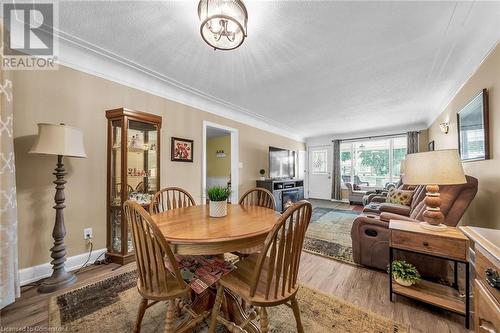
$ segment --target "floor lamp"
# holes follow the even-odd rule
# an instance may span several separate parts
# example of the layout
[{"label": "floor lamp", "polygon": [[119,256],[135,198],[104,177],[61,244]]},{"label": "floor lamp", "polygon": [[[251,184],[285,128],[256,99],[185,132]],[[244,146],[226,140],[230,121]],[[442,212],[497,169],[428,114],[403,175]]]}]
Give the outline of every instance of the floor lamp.
[{"label": "floor lamp", "polygon": [[458,150],[454,149],[449,150],[441,150],[410,154],[406,155],[405,162],[405,184],[414,185],[426,185],[426,196],[425,201],[426,209],[423,215],[425,222],[421,222],[421,226],[424,228],[437,231],[445,231],[447,227],[443,224],[444,216],[440,210],[441,202],[439,191],[439,185],[446,185],[465,184],[466,180]]},{"label": "floor lamp", "polygon": [[64,243],[64,238],[66,234],[63,212],[65,199],[64,190],[66,182],[64,178],[66,174],[63,162],[63,156],[74,157],[86,157],[83,144],[83,136],[81,131],[74,127],[62,124],[58,125],[54,124],[38,124],[38,136],[34,145],[30,151],[30,153],[57,155],[57,163],[54,174],[57,179],[53,182],[56,186],[55,201],[55,206],[53,207],[56,211],[54,228],[52,234],[54,241],[54,245],[50,250],[52,259],[52,275],[41,283],[38,289],[39,293],[49,293],[58,290],[75,282],[77,277],[73,274],[65,271],[66,251],[66,247]]}]

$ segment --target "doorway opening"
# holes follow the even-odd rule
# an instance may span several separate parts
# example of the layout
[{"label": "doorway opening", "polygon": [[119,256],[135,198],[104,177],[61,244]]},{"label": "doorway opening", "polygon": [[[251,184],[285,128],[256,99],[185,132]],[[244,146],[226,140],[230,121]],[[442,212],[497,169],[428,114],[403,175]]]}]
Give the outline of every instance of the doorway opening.
[{"label": "doorway opening", "polygon": [[238,130],[233,128],[205,121],[203,123],[203,157],[202,180],[202,202],[206,202],[207,198],[207,189],[214,186],[231,187],[231,203],[237,203],[238,199],[239,169],[238,164]]}]

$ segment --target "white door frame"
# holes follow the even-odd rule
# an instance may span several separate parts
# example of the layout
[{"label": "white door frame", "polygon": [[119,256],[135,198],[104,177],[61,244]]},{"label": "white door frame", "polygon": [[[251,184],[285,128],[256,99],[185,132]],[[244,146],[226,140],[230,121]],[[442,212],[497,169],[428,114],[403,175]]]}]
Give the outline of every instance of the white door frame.
[{"label": "white door frame", "polygon": [[233,128],[226,126],[207,121],[203,121],[202,132],[202,138],[203,143],[202,150],[202,191],[201,196],[203,205],[206,201],[206,192],[207,156],[206,148],[207,142],[207,127],[217,128],[223,130],[230,132],[231,148],[231,200],[232,203],[237,203],[239,198],[238,190],[239,184],[239,152],[238,133],[238,129]]}]

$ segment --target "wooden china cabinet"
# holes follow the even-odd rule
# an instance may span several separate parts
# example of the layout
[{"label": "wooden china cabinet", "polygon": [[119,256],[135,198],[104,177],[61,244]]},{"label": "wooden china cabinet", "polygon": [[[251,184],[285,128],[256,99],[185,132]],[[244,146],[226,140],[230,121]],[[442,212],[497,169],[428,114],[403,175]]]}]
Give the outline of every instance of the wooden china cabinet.
[{"label": "wooden china cabinet", "polygon": [[147,210],[152,196],[159,190],[160,182],[160,133],[162,117],[144,112],[130,110],[125,107],[106,111],[106,117],[108,121],[107,166],[107,256],[111,261],[124,265],[134,260],[133,246],[131,232],[123,212],[123,203],[130,199],[137,201]]}]

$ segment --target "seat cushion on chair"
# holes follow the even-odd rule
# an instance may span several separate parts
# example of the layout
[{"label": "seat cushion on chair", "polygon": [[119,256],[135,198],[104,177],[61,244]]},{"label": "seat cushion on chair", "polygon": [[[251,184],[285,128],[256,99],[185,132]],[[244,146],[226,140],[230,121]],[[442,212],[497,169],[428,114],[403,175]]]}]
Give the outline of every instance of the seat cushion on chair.
[{"label": "seat cushion on chair", "polygon": [[[175,258],[183,279],[189,286],[194,291],[199,294],[206,290],[209,287],[214,284],[224,275],[235,269],[235,265],[216,256],[197,256],[175,255]],[[167,263],[167,267],[171,272],[172,270]]]},{"label": "seat cushion on chair", "polygon": [[[253,254],[236,263],[236,269],[229,274],[222,277],[219,283],[226,288],[232,291],[243,298],[248,303],[251,305],[260,306],[269,306],[276,303],[276,299],[270,291],[269,299],[266,299],[266,292],[268,269],[267,271],[269,257],[266,257],[262,270],[255,294],[252,298],[250,295],[251,282],[254,276],[254,273],[257,267],[258,254]],[[284,302],[293,296],[298,291],[298,283],[289,293],[287,289],[282,297],[281,293],[277,293],[279,299]],[[270,289],[274,291],[275,278],[273,278]]]}]

